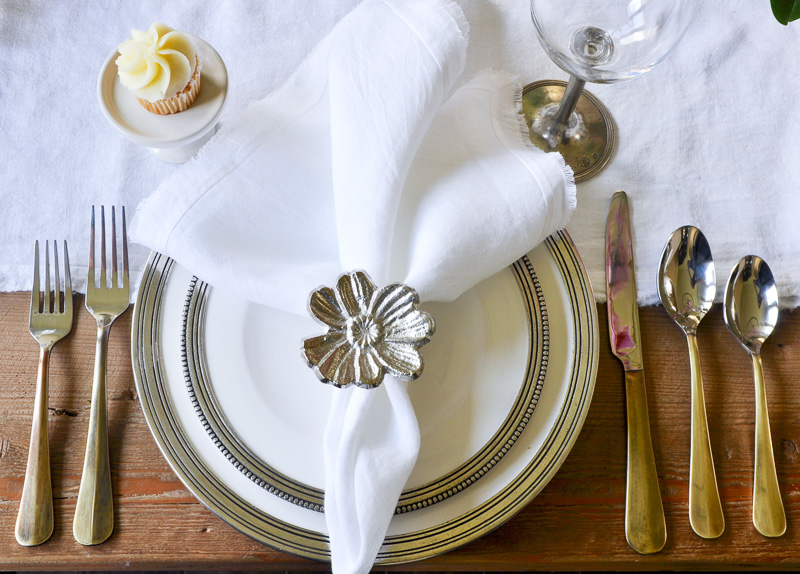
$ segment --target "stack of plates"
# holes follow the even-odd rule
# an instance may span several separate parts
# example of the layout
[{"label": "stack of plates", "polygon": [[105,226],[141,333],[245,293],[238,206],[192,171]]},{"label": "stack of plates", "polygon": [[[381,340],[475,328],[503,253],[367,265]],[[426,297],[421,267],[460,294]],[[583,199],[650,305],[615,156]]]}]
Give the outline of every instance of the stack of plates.
[{"label": "stack of plates", "polygon": [[[562,231],[502,272],[482,282],[454,302],[422,305],[436,317],[437,334],[423,350],[426,366],[423,376],[409,385],[420,426],[421,451],[376,564],[402,563],[430,557],[463,545],[504,523],[540,492],[561,465],[579,433],[590,404],[597,369],[598,343],[596,308],[586,273],[569,235]],[[152,253],[145,272],[135,310],[132,345],[135,378],[146,419],[163,454],[189,490],[222,519],[254,539],[284,551],[319,560],[330,559],[323,506],[324,469],[321,445],[330,398],[337,389],[319,383],[300,358],[301,339],[321,331],[313,320],[253,304],[205,284],[164,255]]]}]

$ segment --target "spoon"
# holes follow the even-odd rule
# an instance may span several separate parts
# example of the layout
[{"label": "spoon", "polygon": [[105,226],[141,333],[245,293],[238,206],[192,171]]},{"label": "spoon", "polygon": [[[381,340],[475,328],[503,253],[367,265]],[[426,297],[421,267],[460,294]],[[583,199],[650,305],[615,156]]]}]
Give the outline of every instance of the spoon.
[{"label": "spoon", "polygon": [[707,422],[696,332],[699,323],[712,306],[716,292],[716,280],[715,269],[708,242],[700,230],[692,226],[684,226],[674,232],[665,246],[659,268],[658,290],[662,304],[672,318],[681,328],[686,336],[689,349],[691,376],[691,438],[689,512],[691,525],[696,534],[707,539],[719,537],[724,530],[724,521],[715,473]]},{"label": "spoon", "polygon": [[725,322],[732,334],[751,355],[755,379],[756,408],[754,488],[753,493],[753,522],[758,532],[767,537],[778,537],[784,535],[786,528],[786,519],[779,488],[773,453],[760,351],[763,344],[774,328],[778,317],[778,300],[777,289],[770,267],[758,256],[745,256],[734,269],[728,282],[724,300]]}]

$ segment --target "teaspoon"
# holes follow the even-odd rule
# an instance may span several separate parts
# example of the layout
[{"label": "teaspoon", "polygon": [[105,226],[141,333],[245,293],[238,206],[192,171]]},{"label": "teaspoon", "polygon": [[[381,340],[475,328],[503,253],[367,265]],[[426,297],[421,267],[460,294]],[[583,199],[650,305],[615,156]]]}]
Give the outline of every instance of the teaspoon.
[{"label": "teaspoon", "polygon": [[668,313],[685,333],[689,349],[691,376],[691,439],[689,508],[691,527],[700,536],[708,539],[720,537],[724,530],[724,519],[716,479],[707,422],[696,332],[699,323],[712,306],[716,292],[716,280],[715,269],[708,242],[700,230],[692,226],[684,226],[674,232],[665,246],[659,267],[658,290],[662,304]]},{"label": "teaspoon", "polygon": [[774,329],[778,316],[778,300],[777,289],[770,267],[758,256],[745,256],[734,269],[727,284],[724,302],[726,325],[735,338],[750,354],[754,368],[756,413],[755,426],[755,460],[753,502],[753,522],[758,532],[767,537],[778,537],[784,535],[786,528],[786,519],[779,488],[770,433],[765,386],[760,353],[762,345]]}]

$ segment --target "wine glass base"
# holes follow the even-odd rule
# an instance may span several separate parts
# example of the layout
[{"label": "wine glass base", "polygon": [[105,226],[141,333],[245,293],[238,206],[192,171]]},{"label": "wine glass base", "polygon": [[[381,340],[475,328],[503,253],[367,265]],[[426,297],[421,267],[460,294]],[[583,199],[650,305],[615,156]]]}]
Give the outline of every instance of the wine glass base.
[{"label": "wine glass base", "polygon": [[529,84],[522,89],[522,108],[530,133],[532,143],[545,151],[557,151],[562,154],[566,162],[573,170],[576,182],[581,182],[595,175],[604,169],[610,160],[616,148],[617,136],[612,118],[606,107],[590,93],[584,90],[579,99],[572,119],[559,144],[553,149],[543,137],[535,133],[533,124],[557,109],[565,90],[566,82],[555,80],[545,80]]}]

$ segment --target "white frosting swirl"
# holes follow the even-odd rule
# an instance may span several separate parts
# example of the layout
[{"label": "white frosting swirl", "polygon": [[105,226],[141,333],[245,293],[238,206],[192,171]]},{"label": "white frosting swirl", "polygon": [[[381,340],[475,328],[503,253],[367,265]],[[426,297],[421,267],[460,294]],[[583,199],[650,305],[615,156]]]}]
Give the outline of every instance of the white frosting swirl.
[{"label": "white frosting swirl", "polygon": [[135,92],[137,97],[152,102],[175,96],[184,89],[192,77],[196,64],[196,49],[187,35],[172,29],[160,22],[155,22],[148,31],[132,30],[132,38],[122,43],[118,48],[120,55],[116,60],[120,80],[123,86]]}]

